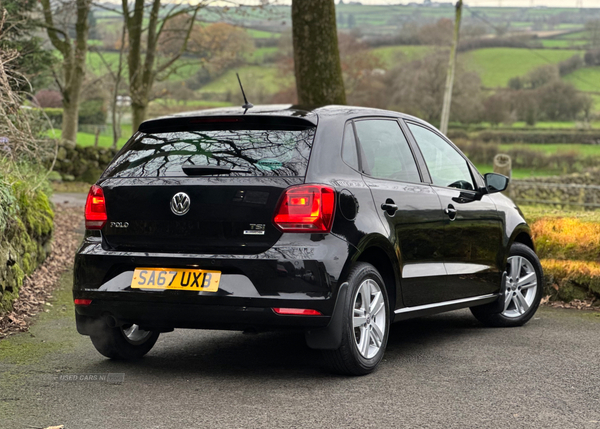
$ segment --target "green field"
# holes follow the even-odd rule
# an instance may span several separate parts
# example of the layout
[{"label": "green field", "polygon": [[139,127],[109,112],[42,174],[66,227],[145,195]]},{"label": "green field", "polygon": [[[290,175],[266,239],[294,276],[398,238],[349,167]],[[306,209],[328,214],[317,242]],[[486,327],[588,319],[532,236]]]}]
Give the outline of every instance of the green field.
[{"label": "green field", "polygon": [[[77,144],[81,146],[93,146],[95,141],[95,135],[89,133],[77,132]],[[98,146],[103,147],[111,147],[113,142],[112,136],[108,135],[100,134],[98,141]],[[127,141],[131,135],[131,132],[126,133],[126,129],[122,128],[122,133],[123,137],[118,140],[118,148],[122,147]],[[53,138],[60,139],[61,135],[61,129],[55,129],[48,132],[48,135]],[[131,128],[129,126],[129,131]]]},{"label": "green field", "polygon": [[580,40],[550,39],[544,39],[540,40],[544,48],[570,48],[585,47],[588,42],[584,40]]},{"label": "green field", "polygon": [[[562,174],[562,171],[548,170],[531,169],[517,168],[513,168],[512,171],[512,178],[517,179],[523,179],[533,177],[540,177],[557,175],[558,174]],[[493,172],[493,164],[476,164],[478,171],[482,174]]]},{"label": "green field", "polygon": [[257,48],[251,53],[247,55],[247,61],[252,64],[261,64],[267,60],[268,58],[272,58],[276,55],[278,51],[278,47],[264,47],[262,48]]},{"label": "green field", "polygon": [[466,64],[468,68],[479,73],[483,85],[489,88],[506,87],[510,78],[524,75],[530,71],[540,66],[550,63],[557,63],[567,59],[576,54],[582,54],[582,51],[576,50],[554,50],[532,49],[510,48],[486,48],[465,53],[460,56]]},{"label": "green field", "polygon": [[578,90],[588,92],[600,92],[600,65],[595,67],[587,67],[579,69],[572,73],[564,77],[564,80],[573,84]]},{"label": "green field", "polygon": [[586,31],[580,31],[578,32],[574,32],[562,35],[557,38],[562,39],[575,39],[573,40],[582,39],[586,39],[588,35]]},{"label": "green field", "polygon": [[400,60],[407,60],[409,61],[418,59],[435,50],[435,47],[431,46],[417,45],[418,46],[404,45],[399,46],[386,46],[373,49],[372,52],[380,58],[386,66],[387,68],[391,68]]},{"label": "green field", "polygon": [[175,100],[167,98],[159,98],[154,100],[149,104],[156,104],[156,105],[169,107],[174,106],[184,106],[192,108],[207,109],[211,108],[228,107],[232,105],[231,103],[227,102],[219,101],[197,100]]},{"label": "green field", "polygon": [[275,66],[270,67],[264,66],[242,66],[228,72],[201,88],[198,93],[221,93],[219,94],[233,93],[237,94],[239,91],[239,85],[235,73],[238,72],[248,96],[261,92],[265,94],[274,94],[281,90],[281,88],[293,82],[293,76],[281,76],[280,70]]},{"label": "green field", "polygon": [[250,36],[251,37],[255,39],[270,38],[278,38],[282,35],[280,33],[257,30],[248,28],[246,31]]}]

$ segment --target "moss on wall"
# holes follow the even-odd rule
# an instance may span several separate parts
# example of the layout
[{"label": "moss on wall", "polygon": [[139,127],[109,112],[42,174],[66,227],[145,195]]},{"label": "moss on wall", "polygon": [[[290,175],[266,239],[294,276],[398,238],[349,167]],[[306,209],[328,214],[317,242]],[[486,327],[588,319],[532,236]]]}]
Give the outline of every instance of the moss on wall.
[{"label": "moss on wall", "polygon": [[26,175],[18,177],[0,174],[0,195],[4,198],[0,199],[0,314],[11,310],[13,301],[18,295],[18,291],[27,275],[31,274],[45,259],[50,251],[50,242],[52,235],[54,214],[48,196],[41,186],[34,190],[32,184],[36,182]]}]

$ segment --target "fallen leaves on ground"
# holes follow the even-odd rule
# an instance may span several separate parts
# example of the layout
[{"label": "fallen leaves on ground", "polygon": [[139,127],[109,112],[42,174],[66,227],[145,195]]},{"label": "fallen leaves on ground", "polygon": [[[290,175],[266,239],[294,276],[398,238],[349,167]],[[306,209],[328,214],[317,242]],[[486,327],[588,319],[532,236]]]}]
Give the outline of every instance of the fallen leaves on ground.
[{"label": "fallen leaves on ground", "polygon": [[554,301],[550,301],[550,297],[547,296],[541,299],[541,305],[548,306],[554,308],[572,309],[583,310],[591,310],[600,311],[600,307],[598,306],[598,302],[594,300],[573,300],[570,302]]},{"label": "fallen leaves on ground", "polygon": [[55,228],[51,254],[45,261],[31,276],[27,277],[19,291],[19,296],[13,305],[13,311],[0,317],[0,339],[16,332],[24,332],[28,330],[34,316],[52,305],[48,302],[52,297],[52,292],[58,284],[58,280],[63,272],[68,268],[72,266],[76,250],[81,240],[81,235],[77,230],[83,221],[82,208],[78,206],[57,205],[55,209]]}]

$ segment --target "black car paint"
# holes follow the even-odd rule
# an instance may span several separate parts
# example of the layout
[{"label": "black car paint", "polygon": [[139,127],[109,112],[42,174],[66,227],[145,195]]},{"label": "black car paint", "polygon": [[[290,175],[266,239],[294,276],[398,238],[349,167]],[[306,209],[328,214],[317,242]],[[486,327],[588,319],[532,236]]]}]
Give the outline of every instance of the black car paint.
[{"label": "black car paint", "polygon": [[[395,112],[342,106],[330,106],[311,110],[291,107],[252,108],[251,115],[265,122],[283,117],[301,118],[318,126],[305,178],[284,179],[211,176],[170,180],[146,195],[143,187],[155,185],[157,180],[102,178],[96,183],[105,189],[109,222],[101,232],[87,233],[75,259],[74,297],[93,299],[89,307],[76,306],[80,333],[90,334],[84,322],[108,314],[120,324],[137,323],[143,328],[162,330],[183,327],[227,329],[262,328],[323,328],[330,323],[341,284],[352,263],[361,260],[371,262],[382,272],[391,303],[398,319],[468,306],[461,298],[485,296],[478,304],[492,302],[497,299],[510,245],[516,240],[532,246],[529,228],[513,202],[502,194],[485,195],[483,178],[469,162],[479,191],[466,191],[432,186],[425,162],[404,121],[410,121],[434,129],[419,119]],[[337,198],[334,222],[331,234],[281,234],[271,223],[267,227],[267,239],[253,246],[248,236],[244,247],[239,240],[225,245],[201,246],[202,252],[197,251],[197,242],[171,239],[161,232],[174,216],[168,209],[170,196],[184,189],[193,193],[195,183],[211,184],[232,189],[249,186],[270,188],[270,199],[278,198],[286,187],[300,182],[324,184],[335,187]],[[360,173],[341,160],[342,138],[346,122],[360,118],[390,118],[397,121],[408,138],[422,177],[422,183],[407,183],[376,179]],[[202,268],[223,271],[219,292],[155,291],[132,290],[130,286],[133,269],[142,267]],[[193,127],[195,121],[216,116],[238,117],[245,113],[239,109],[216,109],[197,114],[147,121],[139,129]],[[141,230],[149,237],[128,237],[129,232],[111,225],[110,221],[131,223],[132,219],[119,212],[119,206],[128,204],[137,206],[140,219],[155,221]],[[271,311],[273,307],[311,308],[320,311],[324,316],[280,316]],[[120,194],[111,192],[119,186],[134,186],[141,197],[120,199]],[[380,207],[389,198],[399,207],[393,216]],[[493,235],[482,252],[473,252],[473,247],[483,245],[481,237],[491,230]],[[220,219],[222,212],[203,212],[203,220]],[[451,203],[458,212],[452,221],[443,209]],[[244,212],[240,211],[234,221],[244,222]],[[446,305],[428,307],[424,304],[441,302]],[[185,238],[186,230],[176,232]],[[482,221],[489,229],[481,230]]]}]

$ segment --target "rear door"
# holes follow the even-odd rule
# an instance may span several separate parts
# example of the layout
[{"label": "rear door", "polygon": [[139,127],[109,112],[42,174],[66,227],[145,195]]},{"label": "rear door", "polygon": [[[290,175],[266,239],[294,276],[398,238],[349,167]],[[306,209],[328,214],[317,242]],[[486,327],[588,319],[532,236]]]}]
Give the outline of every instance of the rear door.
[{"label": "rear door", "polygon": [[265,123],[264,119],[239,118],[209,118],[206,123],[196,119],[174,125],[157,126],[139,133],[126,145],[107,169],[100,182],[106,198],[108,221],[102,232],[104,245],[117,250],[150,252],[221,253],[253,254],[263,252],[272,246],[282,234],[271,222],[281,193],[289,186],[303,183],[316,129],[313,123],[295,118],[271,118]]},{"label": "rear door", "polygon": [[443,245],[440,247],[448,277],[443,301],[458,299],[497,292],[501,282],[502,246],[502,223],[495,206],[491,198],[476,191],[481,185],[473,174],[471,166],[458,149],[434,130],[423,125],[406,121],[408,128],[414,137],[423,156],[432,181],[432,187],[439,197],[445,213],[445,227],[443,231]]},{"label": "rear door", "polygon": [[394,245],[401,263],[402,283],[402,296],[404,305],[409,306],[436,301],[444,290],[445,272],[442,255],[439,248],[442,241],[442,231],[445,221],[438,196],[429,185],[423,182],[410,146],[396,119],[376,118],[369,118],[354,121],[354,127],[360,150],[361,169],[365,180],[371,191],[375,206],[383,223],[387,226],[390,239]]}]

